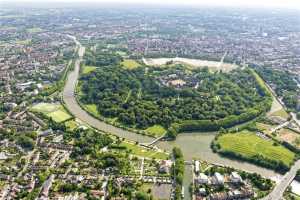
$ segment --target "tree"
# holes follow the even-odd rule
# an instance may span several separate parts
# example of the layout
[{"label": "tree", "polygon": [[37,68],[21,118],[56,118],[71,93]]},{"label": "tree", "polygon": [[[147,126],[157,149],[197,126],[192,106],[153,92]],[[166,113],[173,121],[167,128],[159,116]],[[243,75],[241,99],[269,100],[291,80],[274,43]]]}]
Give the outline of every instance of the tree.
[{"label": "tree", "polygon": [[136,193],[136,199],[139,200],[150,200],[150,199],[149,195],[143,192],[140,191]]},{"label": "tree", "polygon": [[31,138],[24,135],[20,135],[22,136],[18,136],[16,142],[19,145],[24,148],[32,150],[34,147],[34,140]]}]

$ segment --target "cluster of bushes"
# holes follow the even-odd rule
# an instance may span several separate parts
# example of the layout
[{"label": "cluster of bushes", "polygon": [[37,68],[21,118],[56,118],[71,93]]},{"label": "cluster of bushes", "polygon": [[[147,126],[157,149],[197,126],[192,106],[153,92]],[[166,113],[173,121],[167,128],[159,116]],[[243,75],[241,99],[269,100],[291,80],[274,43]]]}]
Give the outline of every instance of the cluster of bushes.
[{"label": "cluster of bushes", "polygon": [[177,200],[181,199],[181,192],[183,183],[184,171],[184,160],[183,155],[180,149],[181,148],[174,147],[172,151],[175,162],[172,167],[174,169],[172,169],[174,173],[173,174],[173,178],[174,178],[176,183],[175,194],[175,199]]},{"label": "cluster of bushes", "polygon": [[295,179],[295,180],[300,181],[300,169],[299,169],[296,174]]},{"label": "cluster of bushes", "polygon": [[14,138],[16,140],[16,144],[20,145],[21,147],[25,149],[32,150],[34,148],[36,137],[37,139],[37,135],[36,132],[27,132],[29,133],[25,133],[20,135],[16,134]]},{"label": "cluster of bushes", "polygon": [[268,191],[268,190],[272,189],[273,184],[271,180],[269,179],[264,178],[260,175],[256,173],[249,173],[242,171],[241,170],[240,174],[243,179],[248,179],[250,180],[252,184],[260,190],[264,191]]},{"label": "cluster of bushes", "polygon": [[74,147],[75,147],[73,153],[72,151],[72,156],[76,157],[78,155],[83,155],[92,154],[96,152],[102,148],[112,143],[113,142],[111,138],[107,135],[105,134],[101,134],[92,130],[85,130],[77,129],[73,134],[74,140],[75,138]]},{"label": "cluster of bushes", "polygon": [[4,129],[0,129],[0,140],[8,139],[12,141],[15,141],[17,145],[21,146],[23,148],[28,150],[32,150],[33,149],[35,144],[35,140],[37,139],[37,133],[35,132],[25,132],[21,134],[17,133],[13,132],[15,131],[9,132]]}]

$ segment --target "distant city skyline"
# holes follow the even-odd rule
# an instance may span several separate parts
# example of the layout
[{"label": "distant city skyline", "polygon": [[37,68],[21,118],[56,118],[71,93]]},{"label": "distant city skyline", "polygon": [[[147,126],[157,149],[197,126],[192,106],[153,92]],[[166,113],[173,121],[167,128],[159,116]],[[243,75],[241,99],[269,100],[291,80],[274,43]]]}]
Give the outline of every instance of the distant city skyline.
[{"label": "distant city skyline", "polygon": [[[144,0],[47,0],[43,1],[37,0],[14,0],[17,2],[34,2],[43,3],[50,2],[57,3],[61,2],[72,3],[72,2],[76,3],[80,2],[103,3],[111,3],[134,4],[148,4],[171,5],[195,5],[199,6],[203,5],[208,6],[220,6],[241,7],[258,7],[267,8],[272,7],[283,8],[287,8],[300,9],[300,0],[253,0],[249,1],[239,0],[208,0],[210,1],[204,0],[162,0],[150,0],[152,1]],[[0,2],[11,2],[11,0],[0,0]]]}]

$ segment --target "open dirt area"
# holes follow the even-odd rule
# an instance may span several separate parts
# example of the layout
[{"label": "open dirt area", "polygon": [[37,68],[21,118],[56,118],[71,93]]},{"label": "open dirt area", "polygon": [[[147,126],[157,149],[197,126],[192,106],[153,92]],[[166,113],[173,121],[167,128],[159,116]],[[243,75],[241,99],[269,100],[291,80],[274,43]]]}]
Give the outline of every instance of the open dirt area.
[{"label": "open dirt area", "polygon": [[177,58],[151,58],[143,59],[143,60],[146,65],[153,66],[157,66],[164,65],[168,62],[178,63],[185,64],[195,67],[199,67],[199,68],[203,67],[207,67],[213,70],[219,71],[221,70],[225,72],[228,72],[238,67],[238,65],[229,63],[225,63],[221,62],[204,60],[197,59],[193,59],[176,57]]},{"label": "open dirt area", "polygon": [[300,144],[298,144],[298,145],[294,143],[296,143],[297,139],[299,140],[300,138],[300,134],[298,134],[295,132],[288,129],[281,129],[279,132],[278,136],[280,140],[286,141],[287,142],[291,144],[294,144],[298,147],[300,147]]}]

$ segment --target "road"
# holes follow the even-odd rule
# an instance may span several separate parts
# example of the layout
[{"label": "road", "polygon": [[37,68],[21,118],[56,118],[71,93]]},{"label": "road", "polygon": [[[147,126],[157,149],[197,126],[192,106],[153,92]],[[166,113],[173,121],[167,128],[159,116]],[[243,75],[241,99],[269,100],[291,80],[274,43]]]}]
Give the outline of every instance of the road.
[{"label": "road", "polygon": [[293,119],[299,127],[300,129],[300,120],[298,119],[297,118],[295,113],[291,113],[291,115]]},{"label": "road", "polygon": [[108,124],[97,119],[88,114],[86,111],[81,108],[76,99],[75,94],[75,90],[80,71],[80,64],[82,61],[83,56],[85,52],[85,48],[77,41],[74,36],[68,36],[73,39],[78,46],[78,52],[79,58],[75,62],[74,71],[69,73],[63,93],[63,99],[68,109],[74,116],[92,127],[93,127],[104,132],[110,133],[118,136],[132,141],[136,141],[142,143],[150,143],[153,139],[153,138],[134,133],[134,132],[127,131]]},{"label": "road", "polygon": [[[287,173],[282,177],[279,183],[278,183],[270,194],[261,200],[282,200],[283,198],[283,194],[284,192],[291,183],[295,177],[297,172],[300,168],[300,160],[299,160],[295,162],[295,163]],[[266,84],[273,94],[273,95],[283,107],[284,108],[286,109],[286,107],[283,102],[279,99],[278,98],[276,94],[268,84]],[[273,132],[287,125],[286,123],[290,123],[291,120],[290,120],[278,126],[271,131]],[[300,128],[300,121],[296,118],[296,114],[295,113],[291,113],[292,118],[297,124]]]},{"label": "road", "polygon": [[271,134],[282,128],[286,126],[291,122],[289,121],[287,121],[279,125],[272,129],[271,130],[270,134]]},{"label": "road", "polygon": [[277,184],[271,193],[266,197],[261,200],[280,200],[283,198],[283,194],[287,187],[288,187],[295,177],[298,169],[300,169],[300,160],[299,160],[291,167],[290,171],[285,174],[282,178],[279,184]]}]

